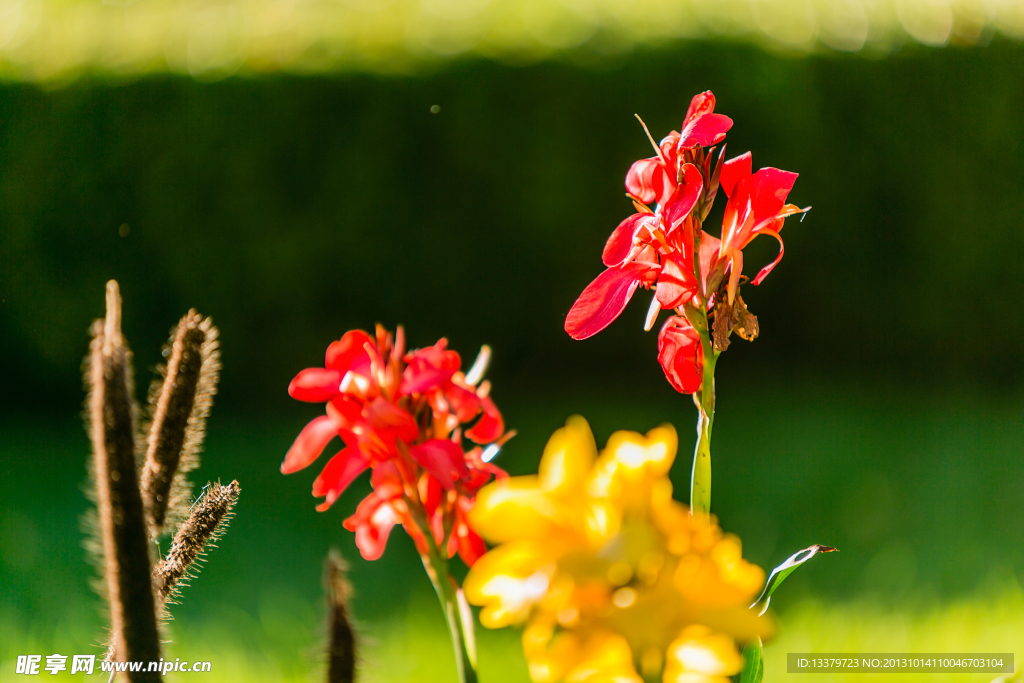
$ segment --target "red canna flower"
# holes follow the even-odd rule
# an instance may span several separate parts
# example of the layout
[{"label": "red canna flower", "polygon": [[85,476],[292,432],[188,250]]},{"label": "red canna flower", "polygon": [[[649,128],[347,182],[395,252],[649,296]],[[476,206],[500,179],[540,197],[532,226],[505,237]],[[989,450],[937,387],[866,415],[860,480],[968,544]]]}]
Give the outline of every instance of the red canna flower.
[{"label": "red canna flower", "polygon": [[[607,269],[585,288],[566,316],[565,329],[574,339],[585,339],[603,330],[620,315],[639,287],[655,290],[644,329],[651,329],[662,308],[676,311],[659,333],[659,360],[669,381],[679,392],[694,393],[701,388],[704,340],[683,314],[687,306],[700,312],[705,331],[707,315],[717,315],[717,299],[728,300],[730,317],[742,275],[742,249],[759,234],[770,234],[780,242],[780,255],[754,277],[753,284],[759,284],[782,258],[782,241],[778,234],[786,216],[805,211],[785,202],[798,174],[767,167],[753,174],[750,153],[724,162],[722,153],[712,169],[712,150],[703,149],[721,142],[732,125],[730,118],[714,113],[715,99],[710,91],[693,97],[680,133],[673,131],[654,147],[658,155],[633,163],[626,177],[626,190],[638,211],[620,222],[607,241],[601,257]],[[720,240],[701,229],[720,186],[728,197]],[[725,338],[736,328],[749,339],[757,333],[741,326],[757,322],[742,309],[742,322],[731,321],[720,329]]]},{"label": "red canna flower", "polygon": [[639,286],[659,288],[664,299],[687,300],[697,293],[697,283],[693,271],[693,233],[686,221],[701,195],[704,185],[701,173],[694,164],[686,163],[678,171],[682,180],[657,212],[639,212],[625,219],[611,234],[602,253],[607,269],[587,286],[567,315],[565,329],[575,339],[585,339],[601,331],[619,316]]},{"label": "red canna flower", "polygon": [[714,94],[708,91],[697,95],[691,101],[680,132],[673,131],[655,146],[657,156],[635,162],[627,173],[626,186],[628,193],[642,204],[655,202],[659,205],[665,204],[681,182],[679,173],[681,152],[689,149],[712,146],[724,139],[733,122],[726,116],[712,113],[715,106]]},{"label": "red canna flower", "polygon": [[[356,533],[356,543],[365,559],[380,558],[393,525],[402,524],[424,554],[428,551],[422,528],[430,528],[434,543],[451,555],[458,551],[468,564],[481,554],[482,542],[464,520],[478,489],[493,477],[505,477],[504,471],[488,462],[515,432],[506,432],[501,415],[489,396],[490,384],[480,380],[490,352],[486,346],[469,374],[462,374],[459,354],[448,349],[445,338],[430,347],[405,354],[403,328],[393,336],[378,325],[375,338],[360,330],[350,331],[327,348],[325,367],[302,370],[289,385],[289,394],[298,400],[326,403],[326,415],[315,418],[300,432],[280,467],[286,475],[311,465],[336,435],[345,445],[329,460],[313,484],[313,496],[326,498],[316,509],[326,511],[361,472],[371,469],[373,490],[343,524]],[[478,445],[463,453],[463,436]]]},{"label": "red canna flower", "polygon": [[806,211],[785,202],[799,174],[768,167],[752,172],[752,154],[748,152],[724,163],[721,173],[720,184],[728,199],[723,219],[722,238],[718,265],[722,269],[731,268],[728,290],[730,304],[735,297],[743,266],[742,249],[760,234],[767,234],[778,240],[781,249],[776,259],[762,269],[752,281],[754,285],[759,285],[781,260],[784,253],[784,246],[779,233],[786,217]]}]

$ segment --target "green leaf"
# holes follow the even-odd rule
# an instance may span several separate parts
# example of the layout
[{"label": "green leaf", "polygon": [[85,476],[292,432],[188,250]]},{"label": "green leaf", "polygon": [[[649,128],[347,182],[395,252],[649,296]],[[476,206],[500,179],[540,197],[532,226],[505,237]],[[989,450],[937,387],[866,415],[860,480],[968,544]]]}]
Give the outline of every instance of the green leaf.
[{"label": "green leaf", "polygon": [[837,548],[816,544],[797,552],[772,571],[760,596],[751,607],[752,610],[760,605],[759,615],[763,615],[767,609],[772,595],[781,583],[798,567],[820,553],[836,552]]},{"label": "green leaf", "polygon": [[739,679],[739,683],[761,683],[763,676],[763,646],[759,637],[756,640],[746,645],[743,650],[743,654],[744,666]]}]

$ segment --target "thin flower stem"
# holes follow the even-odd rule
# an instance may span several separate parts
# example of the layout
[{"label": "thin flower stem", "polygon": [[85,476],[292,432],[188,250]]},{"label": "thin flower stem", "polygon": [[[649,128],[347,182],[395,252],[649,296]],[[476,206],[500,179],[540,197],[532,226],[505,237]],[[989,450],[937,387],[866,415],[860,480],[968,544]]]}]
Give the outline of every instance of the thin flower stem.
[{"label": "thin flower stem", "polygon": [[458,599],[457,588],[449,572],[447,560],[439,554],[431,541],[429,553],[420,557],[441,604],[450,632],[460,683],[477,683],[478,679],[475,670],[475,656],[473,642],[473,623],[465,619]]},{"label": "thin flower stem", "polygon": [[427,553],[420,553],[423,565],[437,595],[449,628],[460,683],[477,683],[475,641],[471,612],[460,604],[458,586],[450,573],[447,559],[437,546],[432,533],[425,519],[414,513],[413,518],[426,543]]},{"label": "thin flower stem", "polygon": [[[687,305],[681,312],[699,334],[703,356],[703,374],[701,388],[693,397],[698,408],[697,439],[691,476],[691,492],[690,501],[691,513],[710,514],[711,490],[711,439],[715,408],[714,372],[719,352],[715,350],[711,337],[707,311],[711,292],[699,291],[699,308]],[[695,217],[693,254],[699,254],[702,235],[702,221]],[[693,262],[694,274],[698,283],[703,283],[700,258],[694,257]]]},{"label": "thin flower stem", "polygon": [[703,353],[703,375],[701,389],[695,396],[699,411],[697,427],[697,440],[691,477],[691,511],[697,513],[710,514],[712,472],[711,467],[711,439],[715,408],[714,374],[718,355],[710,338],[706,307],[702,306],[700,310],[687,308],[687,316],[700,336]]}]

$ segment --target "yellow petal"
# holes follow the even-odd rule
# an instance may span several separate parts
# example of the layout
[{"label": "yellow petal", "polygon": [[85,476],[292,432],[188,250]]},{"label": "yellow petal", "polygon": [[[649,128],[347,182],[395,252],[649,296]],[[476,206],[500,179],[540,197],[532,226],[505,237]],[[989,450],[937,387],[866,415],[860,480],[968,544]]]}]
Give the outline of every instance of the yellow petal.
[{"label": "yellow petal", "polygon": [[646,436],[631,431],[619,431],[612,435],[596,464],[587,489],[589,494],[596,497],[624,498],[634,502],[640,502],[648,496],[650,488],[655,482],[667,476],[676,455],[678,440],[674,428],[667,424],[650,431]]},{"label": "yellow petal", "polygon": [[597,455],[596,443],[588,423],[581,416],[573,416],[568,419],[565,426],[554,433],[546,445],[539,467],[539,484],[542,491],[553,495],[564,495],[582,489]]},{"label": "yellow petal", "polygon": [[462,586],[468,602],[485,607],[480,614],[481,623],[488,628],[498,628],[523,621],[528,617],[532,608],[547,596],[550,580],[554,572],[554,564],[542,545],[527,540],[502,545],[490,551],[478,560],[470,570]]},{"label": "yellow petal", "polygon": [[667,475],[672,467],[678,448],[678,435],[673,425],[667,423],[651,430],[647,434],[649,456],[652,470],[659,475]]},{"label": "yellow petal", "polygon": [[492,544],[520,538],[549,536],[559,524],[559,510],[538,486],[538,476],[524,476],[499,480],[484,487],[479,491],[476,503],[469,515],[470,524],[484,538]]},{"label": "yellow petal", "polygon": [[635,432],[623,431],[614,433],[609,439],[604,453],[610,453],[622,467],[629,471],[645,470],[656,476],[667,474],[674,460],[678,444],[678,439],[675,429],[668,423],[648,432],[645,437]]},{"label": "yellow petal", "polygon": [[530,678],[536,683],[551,683],[564,680],[566,671],[575,665],[583,655],[581,640],[577,634],[563,631],[555,637],[555,624],[545,617],[531,620],[530,624],[524,631],[522,639],[524,655],[527,661]]},{"label": "yellow petal", "polygon": [[642,683],[642,680],[634,668],[631,648],[625,638],[611,632],[603,632],[594,635],[587,640],[582,660],[564,676],[566,683]]},{"label": "yellow petal", "polygon": [[668,646],[666,666],[663,677],[664,683],[686,683],[690,681],[715,681],[720,677],[724,680],[742,669],[742,658],[732,637],[701,625],[695,625],[685,628],[678,638]]},{"label": "yellow petal", "polygon": [[618,509],[607,501],[596,500],[580,507],[578,514],[582,515],[585,523],[584,532],[588,542],[591,546],[596,548],[602,546],[610,539],[619,533],[621,525],[621,515]]}]

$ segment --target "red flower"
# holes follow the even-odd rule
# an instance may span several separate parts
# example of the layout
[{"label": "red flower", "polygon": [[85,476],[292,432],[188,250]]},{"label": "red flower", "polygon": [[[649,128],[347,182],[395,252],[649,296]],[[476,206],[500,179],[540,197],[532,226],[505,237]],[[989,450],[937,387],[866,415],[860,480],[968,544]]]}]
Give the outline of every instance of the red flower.
[{"label": "red flower", "polygon": [[658,287],[660,294],[659,299],[684,301],[697,294],[697,283],[693,271],[693,233],[688,219],[704,188],[702,174],[694,164],[682,164],[679,170],[681,181],[655,213],[636,213],[624,220],[609,237],[603,253],[603,261],[608,268],[586,287],[566,317],[565,330],[575,339],[585,339],[601,331],[620,315],[638,287]]},{"label": "red flower", "polygon": [[693,394],[700,389],[703,375],[703,353],[699,334],[686,319],[679,316],[672,316],[666,322],[658,335],[658,359],[667,379],[674,388],[681,393]]},{"label": "red flower", "polygon": [[[640,211],[624,220],[613,232],[606,243],[602,256],[607,269],[586,288],[567,315],[564,329],[575,339],[584,339],[598,333],[620,315],[638,287],[656,287],[657,304],[662,308],[675,308],[698,297],[699,287],[693,265],[693,232],[688,220],[699,201],[713,197],[714,189],[709,177],[710,156],[705,164],[703,154],[694,148],[718,144],[733,124],[728,117],[713,112],[716,101],[710,91],[697,95],[692,99],[680,132],[672,131],[656,146],[657,156],[635,162],[627,174],[625,183],[627,191]],[[657,205],[655,211],[645,206],[653,202]]]},{"label": "red flower", "polygon": [[[709,91],[693,97],[680,132],[672,131],[655,147],[657,156],[635,162],[626,175],[626,190],[638,211],[621,222],[608,238],[601,257],[607,269],[585,288],[566,316],[565,331],[575,339],[585,339],[603,330],[620,315],[639,287],[656,290],[644,329],[651,329],[662,308],[676,311],[678,315],[669,319],[659,334],[659,360],[672,386],[684,393],[695,393],[701,386],[703,355],[700,335],[684,317],[683,308],[692,307],[704,318],[724,296],[732,307],[742,274],[742,249],[759,234],[769,234],[780,242],[780,255],[754,277],[753,284],[759,284],[782,258],[782,241],[778,234],[785,217],[804,211],[785,202],[797,175],[769,167],[752,174],[750,153],[723,163],[721,153],[713,169],[711,151],[704,148],[721,142],[732,125],[730,118],[714,113],[715,99]],[[728,197],[720,240],[701,229],[720,186]],[[725,291],[718,289],[728,275]]]},{"label": "red flower", "polygon": [[644,205],[655,201],[659,205],[665,204],[681,182],[679,173],[682,150],[715,145],[723,139],[733,123],[731,119],[723,115],[713,114],[715,99],[711,91],[697,94],[691,101],[680,132],[673,131],[656,146],[657,156],[635,162],[627,174],[625,183],[628,193]]},{"label": "red flower", "polygon": [[719,183],[729,199],[724,214],[719,262],[720,268],[731,267],[728,291],[730,303],[734,300],[743,266],[742,249],[760,234],[767,234],[778,240],[781,249],[776,259],[762,269],[752,281],[754,285],[760,284],[783,257],[784,246],[779,234],[786,216],[807,211],[785,202],[799,174],[768,167],[752,173],[752,156],[749,152],[724,163]]},{"label": "red flower", "polygon": [[289,394],[298,400],[326,403],[326,415],[315,418],[300,432],[281,465],[281,473],[290,474],[311,465],[336,435],[346,444],[328,462],[313,484],[313,495],[326,498],[316,509],[326,511],[359,474],[371,468],[373,490],[344,525],[356,533],[356,542],[365,559],[379,558],[392,527],[401,522],[423,552],[427,550],[420,526],[427,523],[438,546],[446,544],[450,555],[459,552],[470,563],[479,555],[478,537],[465,525],[465,512],[479,488],[494,476],[505,476],[502,470],[482,460],[480,446],[463,453],[462,436],[496,451],[514,432],[505,433],[503,418],[489,396],[489,383],[478,381],[482,371],[472,371],[472,382],[460,371],[461,359],[442,338],[436,345],[405,354],[402,327],[394,337],[378,326],[375,337],[353,329],[328,347],[324,368],[303,369],[289,385]]},{"label": "red flower", "polygon": [[711,90],[697,95],[692,99],[684,120],[678,143],[678,149],[691,149],[697,147],[708,147],[719,143],[725,138],[727,131],[731,129],[733,122],[729,117],[713,113],[715,105],[715,98]]}]

